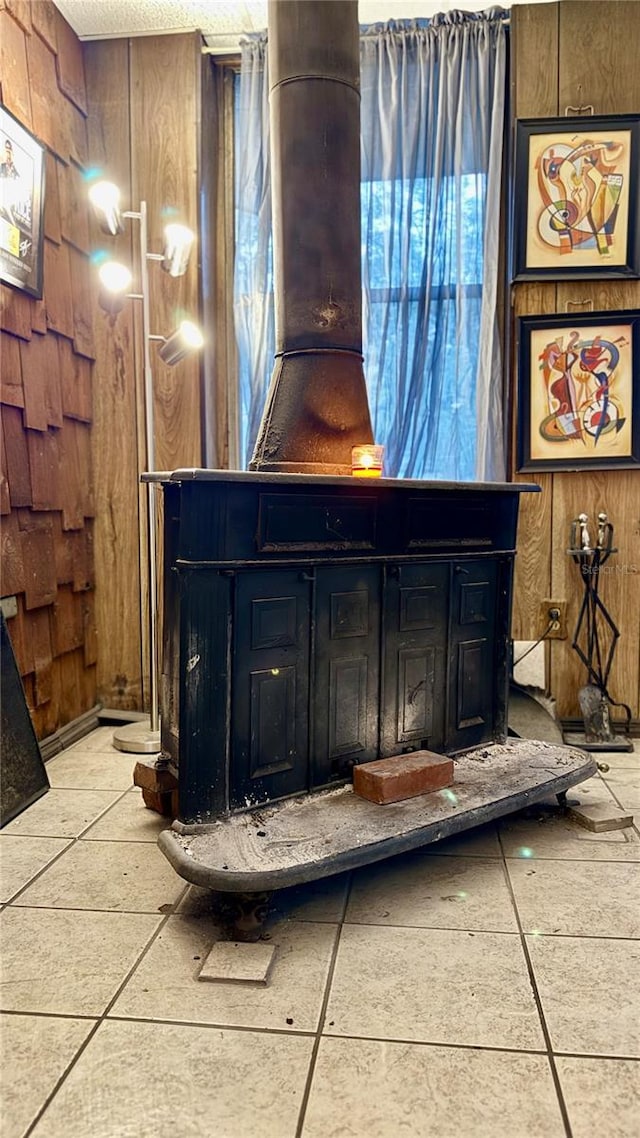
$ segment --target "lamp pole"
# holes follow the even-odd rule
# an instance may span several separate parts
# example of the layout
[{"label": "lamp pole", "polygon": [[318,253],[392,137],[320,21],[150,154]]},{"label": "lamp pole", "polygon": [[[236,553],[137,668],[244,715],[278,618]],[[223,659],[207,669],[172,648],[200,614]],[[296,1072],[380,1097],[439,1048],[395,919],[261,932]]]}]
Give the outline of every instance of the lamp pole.
[{"label": "lamp pole", "polygon": [[[168,366],[173,366],[203,346],[203,336],[198,327],[185,319],[169,338],[150,333],[150,317],[148,261],[161,261],[163,269],[173,277],[182,276],[186,272],[194,234],[186,225],[173,222],[166,225],[164,250],[162,254],[148,252],[147,202],[141,201],[138,211],[120,211],[120,191],[114,183],[100,180],[91,188],[89,195],[102,231],[114,237],[123,231],[122,218],[139,221],[140,261],[140,293],[125,293],[131,282],[131,272],[127,267],[112,261],[103,264],[99,272],[102,285],[99,301],[102,307],[114,316],[120,310],[125,298],[142,301],[143,379],[143,401],[145,425],[145,462],[149,473],[155,468],[154,394],[150,352],[150,341],[161,341],[160,356]],[[157,490],[153,483],[147,482],[145,486],[148,586],[149,698],[150,710],[149,719],[127,724],[113,733],[113,744],[120,750],[132,753],[156,754],[160,752],[160,723],[158,689],[160,670],[158,629],[157,538]],[[141,549],[140,574],[142,580],[142,553]]]},{"label": "lamp pole", "polygon": [[[130,753],[152,754],[160,752],[160,723],[158,689],[159,665],[157,576],[157,505],[155,484],[148,482],[146,486],[147,559],[148,579],[148,608],[150,719],[128,724],[115,730],[112,741],[117,749]],[[139,211],[125,211],[121,216],[139,220],[141,293],[130,295],[142,301],[142,327],[144,371],[144,405],[146,464],[148,472],[155,468],[155,443],[153,397],[153,380],[150,352],[150,340],[165,338],[150,335],[150,322],[148,260],[163,260],[161,254],[148,253],[147,216],[146,202],[141,200]]]}]

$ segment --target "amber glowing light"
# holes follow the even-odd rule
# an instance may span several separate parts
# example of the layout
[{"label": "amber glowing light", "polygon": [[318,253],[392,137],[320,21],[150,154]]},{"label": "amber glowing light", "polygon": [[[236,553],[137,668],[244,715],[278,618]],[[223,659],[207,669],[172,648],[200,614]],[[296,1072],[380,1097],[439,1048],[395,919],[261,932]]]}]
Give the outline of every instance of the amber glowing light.
[{"label": "amber glowing light", "polygon": [[383,469],[384,446],[369,444],[352,447],[352,476],[366,478],[374,478],[381,477]]}]

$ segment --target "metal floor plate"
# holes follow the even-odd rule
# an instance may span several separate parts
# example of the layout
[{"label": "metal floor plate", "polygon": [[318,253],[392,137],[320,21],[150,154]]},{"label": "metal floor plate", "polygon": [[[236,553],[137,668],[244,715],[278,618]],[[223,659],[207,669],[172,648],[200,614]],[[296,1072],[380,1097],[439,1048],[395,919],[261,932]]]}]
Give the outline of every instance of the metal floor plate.
[{"label": "metal floor plate", "polygon": [[596,761],[582,750],[540,741],[510,739],[505,743],[476,748],[455,759],[455,783],[444,790],[380,807],[355,795],[351,785],[290,799],[222,819],[211,824],[186,826],[177,821],[159,837],[159,846],[179,874],[187,881],[222,892],[246,892],[275,890],[361,866],[442,839],[523,808],[532,803],[561,793],[596,774]]}]

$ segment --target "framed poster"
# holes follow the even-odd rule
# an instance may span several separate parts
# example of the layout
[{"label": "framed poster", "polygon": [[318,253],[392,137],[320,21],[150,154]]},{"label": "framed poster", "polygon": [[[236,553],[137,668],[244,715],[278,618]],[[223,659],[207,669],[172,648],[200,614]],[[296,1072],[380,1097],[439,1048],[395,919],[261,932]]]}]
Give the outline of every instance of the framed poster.
[{"label": "framed poster", "polygon": [[632,467],[640,464],[640,310],[575,315],[529,316],[519,318],[517,341],[518,391],[518,470],[569,470]]},{"label": "framed poster", "polygon": [[42,298],[43,256],[44,162],[45,149],[4,107],[0,107],[0,279],[38,298]]},{"label": "framed poster", "polygon": [[624,115],[522,120],[516,123],[515,166],[513,190],[513,280],[618,277],[640,277],[640,229],[637,216],[640,208],[640,116]]}]

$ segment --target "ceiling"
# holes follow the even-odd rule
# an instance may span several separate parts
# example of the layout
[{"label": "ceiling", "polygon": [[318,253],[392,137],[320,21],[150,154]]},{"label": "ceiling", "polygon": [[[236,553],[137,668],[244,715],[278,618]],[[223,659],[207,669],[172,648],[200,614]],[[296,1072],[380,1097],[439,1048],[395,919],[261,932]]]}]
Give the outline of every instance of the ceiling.
[{"label": "ceiling", "polygon": [[[201,31],[210,47],[222,53],[237,50],[240,35],[264,29],[267,23],[267,0],[55,0],[59,9],[81,39],[94,39],[194,31]],[[384,0],[359,0],[359,19],[362,24],[398,19],[431,16],[438,12],[458,9],[480,10],[491,6],[491,0]],[[503,0],[503,6],[509,6],[508,0]]]}]

